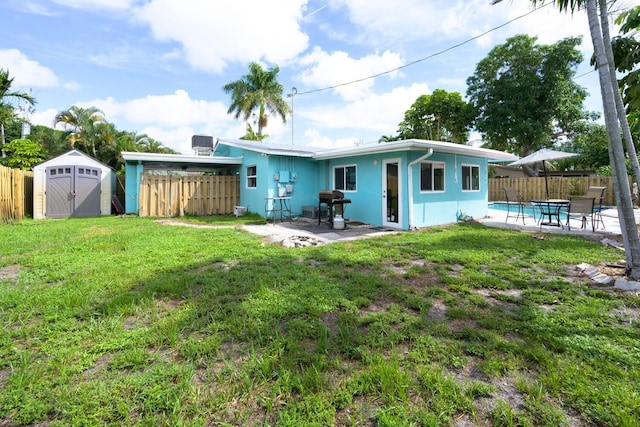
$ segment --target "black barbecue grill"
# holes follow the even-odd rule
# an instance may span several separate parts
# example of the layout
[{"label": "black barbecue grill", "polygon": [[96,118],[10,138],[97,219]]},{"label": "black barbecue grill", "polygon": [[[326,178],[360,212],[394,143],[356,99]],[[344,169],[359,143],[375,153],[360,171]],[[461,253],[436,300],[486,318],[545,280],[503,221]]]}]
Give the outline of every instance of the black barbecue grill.
[{"label": "black barbecue grill", "polygon": [[[333,218],[336,213],[334,211],[334,207],[336,208],[337,214],[344,216],[344,205],[351,203],[351,199],[345,199],[343,192],[336,190],[322,190],[319,192],[319,196],[318,213],[322,212],[321,209],[321,204],[326,204],[328,207],[329,222],[333,225]],[[321,215],[318,215],[318,225],[321,221]]]}]

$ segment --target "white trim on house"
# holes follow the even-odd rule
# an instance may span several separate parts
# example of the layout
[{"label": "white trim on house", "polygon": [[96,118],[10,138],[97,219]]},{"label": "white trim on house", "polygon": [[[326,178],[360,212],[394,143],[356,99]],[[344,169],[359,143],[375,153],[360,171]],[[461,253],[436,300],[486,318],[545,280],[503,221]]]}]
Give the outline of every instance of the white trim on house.
[{"label": "white trim on house", "polygon": [[313,149],[313,147],[300,147],[270,144],[265,144],[254,142],[221,139],[220,142],[231,146],[269,155],[295,156],[309,158],[316,160],[325,160],[370,154],[397,152],[410,150],[427,151],[431,149],[439,153],[459,154],[468,156],[485,158],[491,161],[515,161],[520,157],[500,151],[466,145],[447,142],[414,139],[381,143],[361,145],[343,148],[323,149]]},{"label": "white trim on house", "polygon": [[409,140],[398,141],[353,147],[346,148],[334,149],[316,153],[313,158],[317,160],[321,160],[360,155],[369,154],[385,153],[412,150],[417,150],[426,151],[433,148],[434,152],[442,153],[459,154],[468,156],[486,158],[493,161],[508,161],[520,158],[514,155],[500,151],[446,142],[411,139]]}]

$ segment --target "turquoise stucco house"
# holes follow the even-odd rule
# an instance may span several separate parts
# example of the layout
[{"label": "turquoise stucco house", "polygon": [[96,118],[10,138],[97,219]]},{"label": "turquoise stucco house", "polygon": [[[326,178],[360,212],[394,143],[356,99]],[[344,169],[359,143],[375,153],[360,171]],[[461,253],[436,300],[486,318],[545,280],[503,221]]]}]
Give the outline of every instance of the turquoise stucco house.
[{"label": "turquoise stucco house", "polygon": [[[345,206],[345,218],[365,223],[407,230],[455,222],[461,214],[476,217],[486,217],[488,206],[488,167],[491,162],[515,161],[519,157],[503,152],[453,143],[415,139],[334,149],[319,149],[242,141],[216,139],[210,156],[188,156],[141,153],[122,153],[126,163],[126,193],[137,194],[141,173],[146,165],[144,159],[153,156],[156,168],[164,158],[166,163],[189,160],[182,169],[193,168],[200,161],[233,171],[240,176],[240,202],[248,211],[271,217],[275,204],[284,197],[292,214],[299,217],[318,207],[320,190],[339,190],[352,202]],[[137,200],[127,198],[125,209],[129,213],[137,213]]]}]

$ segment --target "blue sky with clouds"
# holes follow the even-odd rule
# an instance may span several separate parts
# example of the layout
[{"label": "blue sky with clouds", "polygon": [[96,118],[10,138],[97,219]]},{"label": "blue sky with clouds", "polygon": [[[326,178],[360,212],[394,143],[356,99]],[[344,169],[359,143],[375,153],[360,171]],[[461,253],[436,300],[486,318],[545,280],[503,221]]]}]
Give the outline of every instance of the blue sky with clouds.
[{"label": "blue sky with clouds", "polygon": [[[579,67],[577,81],[591,93],[585,107],[590,110],[601,110],[597,77],[587,63],[592,51],[585,11],[571,16],[548,6],[534,10],[526,0],[505,1],[492,7],[489,0],[261,0],[3,0],[0,4],[0,68],[9,69],[16,90],[30,91],[38,102],[30,121],[52,127],[55,114],[73,105],[99,107],[118,129],[144,133],[185,154],[191,154],[191,135],[204,134],[236,139],[244,134],[246,125],[226,113],[231,100],[221,87],[247,73],[250,61],[257,61],[265,67],[280,66],[279,80],[289,95],[296,87],[293,118],[284,123],[272,117],[266,130],[269,142],[305,146],[336,147],[377,141],[380,136],[395,134],[403,115],[417,97],[437,89],[466,93],[466,80],[489,50],[517,33],[537,36],[539,43],[550,44],[568,36],[583,36],[582,50],[586,61]],[[616,7],[624,9],[637,4],[637,0],[618,1]],[[469,42],[463,43],[494,28],[498,29]]]}]

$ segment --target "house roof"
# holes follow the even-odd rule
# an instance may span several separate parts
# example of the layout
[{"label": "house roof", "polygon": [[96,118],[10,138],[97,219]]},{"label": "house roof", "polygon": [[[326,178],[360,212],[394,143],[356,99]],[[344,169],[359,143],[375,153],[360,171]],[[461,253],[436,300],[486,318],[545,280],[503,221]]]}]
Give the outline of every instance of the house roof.
[{"label": "house roof", "polygon": [[[490,161],[514,161],[519,158],[514,155],[500,151],[447,142],[414,139],[374,144],[368,144],[342,148],[323,149],[314,147],[270,144],[240,140],[216,140],[224,144],[246,150],[269,155],[278,155],[323,160],[363,155],[410,151],[426,151],[432,148],[434,152],[464,155],[474,157],[486,158]],[[135,152],[122,152],[123,159],[128,162],[140,161],[150,168],[156,169],[174,167],[193,169],[195,167],[211,167],[223,165],[241,165],[244,157],[208,156]]]},{"label": "house roof", "polygon": [[335,149],[315,154],[314,158],[318,160],[357,155],[394,152],[411,150],[420,151],[424,151],[432,149],[436,152],[442,153],[466,155],[468,156],[486,158],[492,161],[510,161],[519,157],[500,151],[460,144],[438,141],[412,139],[406,140],[344,148],[339,149]]},{"label": "house roof", "polygon": [[230,140],[218,139],[218,141],[223,143],[223,144],[250,151],[271,155],[277,155],[312,158],[314,154],[319,149],[311,147],[297,147],[293,145],[287,145],[271,144],[257,141],[237,140]]},{"label": "house roof", "polygon": [[225,144],[239,148],[271,155],[282,155],[311,158],[317,160],[322,160],[362,155],[406,151],[424,151],[432,149],[436,152],[452,154],[457,154],[483,158],[493,161],[516,161],[519,157],[505,152],[455,143],[428,140],[411,139],[382,143],[361,145],[343,148],[324,149],[309,147],[300,147],[260,143],[245,141],[219,140]]}]

